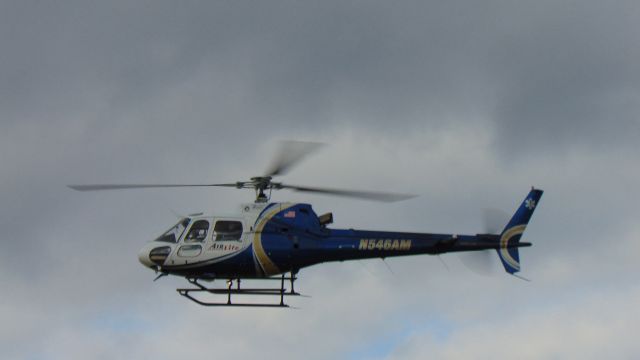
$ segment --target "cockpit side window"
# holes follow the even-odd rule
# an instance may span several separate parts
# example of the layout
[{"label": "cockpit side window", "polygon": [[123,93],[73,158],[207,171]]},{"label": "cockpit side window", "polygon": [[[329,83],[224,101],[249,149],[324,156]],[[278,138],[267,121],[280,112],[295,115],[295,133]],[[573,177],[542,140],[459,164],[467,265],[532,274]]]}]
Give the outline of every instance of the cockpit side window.
[{"label": "cockpit side window", "polygon": [[199,220],[194,222],[186,236],[183,242],[201,242],[206,239],[210,223],[206,220]]},{"label": "cockpit side window", "polygon": [[218,241],[237,240],[241,240],[242,232],[243,230],[241,221],[218,220],[215,225],[214,230],[216,236],[215,240]]},{"label": "cockpit side window", "polygon": [[178,240],[182,235],[184,231],[190,222],[190,219],[184,217],[179,223],[175,225],[154,241],[174,243],[178,242]]}]

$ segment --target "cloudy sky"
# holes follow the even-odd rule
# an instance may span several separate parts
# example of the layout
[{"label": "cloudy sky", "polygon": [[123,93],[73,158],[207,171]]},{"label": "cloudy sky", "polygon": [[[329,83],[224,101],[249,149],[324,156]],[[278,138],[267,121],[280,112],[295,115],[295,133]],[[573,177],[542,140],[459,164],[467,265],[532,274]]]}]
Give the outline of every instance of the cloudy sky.
[{"label": "cloudy sky", "polygon": [[[0,2],[0,258],[0,357],[7,359],[137,359],[214,358],[355,359],[636,358],[640,355],[635,333],[639,321],[640,286],[638,279],[640,176],[640,4],[636,1],[291,1],[6,1]],[[421,197],[392,205],[281,192],[275,199],[310,202],[318,212],[333,211],[337,227],[408,231],[474,233],[483,231],[482,209],[495,208],[512,213],[533,184],[546,192],[524,238],[535,245],[521,252],[524,281],[505,275],[496,261],[490,274],[471,271],[457,255],[425,256],[318,265],[301,271],[298,289],[311,297],[289,301],[299,310],[205,309],[183,299],[173,290],[186,284],[179,278],[152,280],[155,275],[137,262],[137,250],[175,222],[175,213],[232,212],[244,201],[252,201],[252,194],[225,189],[190,189],[79,193],[66,188],[66,184],[115,182],[228,182],[262,174],[279,139],[313,140],[330,144],[285,177],[292,183],[415,193]]]}]

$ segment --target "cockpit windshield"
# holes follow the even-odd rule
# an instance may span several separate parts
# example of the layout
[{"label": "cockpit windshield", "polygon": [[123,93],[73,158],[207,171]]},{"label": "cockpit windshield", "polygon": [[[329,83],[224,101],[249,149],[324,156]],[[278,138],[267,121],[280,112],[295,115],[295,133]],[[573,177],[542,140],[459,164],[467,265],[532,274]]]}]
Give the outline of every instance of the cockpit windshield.
[{"label": "cockpit windshield", "polygon": [[156,241],[173,243],[177,243],[183,233],[190,222],[190,218],[184,218],[178,223],[167,231],[162,235],[154,240]]}]

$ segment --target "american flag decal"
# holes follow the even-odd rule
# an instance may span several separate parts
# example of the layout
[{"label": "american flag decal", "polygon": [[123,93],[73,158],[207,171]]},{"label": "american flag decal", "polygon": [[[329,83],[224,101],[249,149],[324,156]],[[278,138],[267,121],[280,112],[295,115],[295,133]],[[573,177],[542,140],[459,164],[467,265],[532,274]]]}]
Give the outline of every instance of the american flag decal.
[{"label": "american flag decal", "polygon": [[284,215],[285,218],[295,218],[295,211],[291,211],[293,210],[286,212]]}]

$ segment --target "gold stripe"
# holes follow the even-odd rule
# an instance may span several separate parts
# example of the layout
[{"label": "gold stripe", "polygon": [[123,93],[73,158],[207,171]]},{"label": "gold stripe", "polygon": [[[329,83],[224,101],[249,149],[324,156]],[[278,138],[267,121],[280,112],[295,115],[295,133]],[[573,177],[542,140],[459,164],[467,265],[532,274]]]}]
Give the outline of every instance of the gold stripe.
[{"label": "gold stripe", "polygon": [[263,216],[259,223],[254,230],[253,248],[255,257],[263,271],[268,276],[280,273],[278,268],[268,256],[265,251],[262,244],[261,233],[266,224],[278,213],[287,209],[294,205],[287,203],[285,204],[281,204],[275,205],[273,209]]},{"label": "gold stripe", "polygon": [[501,238],[500,243],[500,248],[501,246],[500,252],[504,260],[511,266],[516,269],[520,270],[520,265],[518,261],[517,261],[509,254],[507,246],[509,241],[515,236],[523,233],[527,225],[519,225],[511,228],[504,232]]}]

